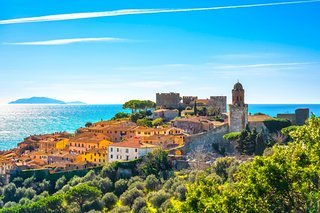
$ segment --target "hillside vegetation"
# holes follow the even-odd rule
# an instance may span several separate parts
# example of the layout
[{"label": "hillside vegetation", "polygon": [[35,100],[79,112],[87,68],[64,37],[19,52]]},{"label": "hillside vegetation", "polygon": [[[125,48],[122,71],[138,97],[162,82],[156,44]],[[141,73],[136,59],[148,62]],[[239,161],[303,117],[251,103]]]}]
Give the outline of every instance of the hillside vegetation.
[{"label": "hillside vegetation", "polygon": [[149,154],[141,161],[137,161],[122,169],[130,169],[131,173],[123,173],[119,172],[120,165],[116,163],[104,167],[100,172],[90,171],[83,177],[74,177],[68,181],[64,176],[54,182],[54,190],[49,190],[51,182],[45,180],[39,181],[32,179],[16,179],[11,183],[1,189],[3,207],[0,212],[262,212],[319,212],[320,138],[320,119],[313,116],[304,127],[286,129],[286,133],[290,135],[290,142],[283,144],[276,144],[271,148],[266,149],[262,156],[255,156],[251,160],[243,162],[232,157],[219,158],[210,168],[203,170],[189,170],[177,172],[172,171],[166,152],[159,150]]}]

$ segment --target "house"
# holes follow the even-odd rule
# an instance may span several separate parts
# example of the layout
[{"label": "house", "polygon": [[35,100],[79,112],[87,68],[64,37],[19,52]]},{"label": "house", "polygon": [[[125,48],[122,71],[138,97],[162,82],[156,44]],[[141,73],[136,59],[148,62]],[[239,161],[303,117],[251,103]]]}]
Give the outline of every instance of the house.
[{"label": "house", "polygon": [[69,151],[72,153],[84,154],[87,151],[91,149],[100,148],[107,148],[112,142],[106,139],[108,138],[103,134],[101,133],[83,133],[76,136],[69,141]]},{"label": "house", "polygon": [[107,163],[108,161],[108,149],[106,148],[104,149],[91,149],[85,152],[82,156],[82,160],[85,161],[90,162],[96,165],[102,165]]},{"label": "house", "polygon": [[146,155],[147,153],[151,152],[155,149],[159,148],[160,147],[154,145],[143,143],[138,140],[131,140],[129,141],[125,141],[113,144],[108,147],[108,160],[109,162],[118,161],[127,161],[137,159],[141,157]]},{"label": "house", "polygon": [[153,112],[153,119],[162,118],[164,122],[165,121],[169,121],[179,116],[179,111],[176,109],[171,110],[169,109],[158,109]]}]

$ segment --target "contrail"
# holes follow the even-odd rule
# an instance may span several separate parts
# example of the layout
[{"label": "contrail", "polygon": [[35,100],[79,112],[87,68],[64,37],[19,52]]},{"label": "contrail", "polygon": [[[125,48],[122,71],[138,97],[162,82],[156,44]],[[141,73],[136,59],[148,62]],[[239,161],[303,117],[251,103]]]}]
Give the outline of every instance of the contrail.
[{"label": "contrail", "polygon": [[124,41],[124,39],[107,37],[103,37],[101,38],[79,38],[63,39],[53,40],[39,41],[27,42],[9,43],[5,43],[3,44],[10,45],[34,45],[38,46],[51,45],[63,45],[75,43],[90,42],[97,42],[101,41],[108,42],[119,42]]},{"label": "contrail", "polygon": [[0,20],[0,24],[14,24],[36,22],[59,21],[67,20],[84,19],[102,17],[120,16],[129,15],[149,14],[166,13],[186,12],[199,11],[219,10],[230,9],[250,8],[255,7],[263,7],[284,5],[303,4],[320,2],[320,0],[304,0],[300,1],[296,1],[276,2],[272,3],[250,4],[243,5],[223,6],[214,7],[196,8],[172,9],[129,9],[109,11],[77,13],[63,14],[50,15],[34,17],[23,18]]}]

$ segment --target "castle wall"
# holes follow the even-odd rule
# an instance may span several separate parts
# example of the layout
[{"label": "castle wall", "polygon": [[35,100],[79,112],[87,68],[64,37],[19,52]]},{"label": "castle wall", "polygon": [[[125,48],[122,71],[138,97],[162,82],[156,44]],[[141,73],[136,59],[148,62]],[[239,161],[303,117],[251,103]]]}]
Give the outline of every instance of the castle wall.
[{"label": "castle wall", "polygon": [[229,131],[232,132],[239,132],[243,130],[246,126],[248,123],[248,105],[246,104],[243,106],[234,105],[230,104],[229,107]]},{"label": "castle wall", "polygon": [[307,108],[299,108],[301,109],[296,109],[295,112],[296,121],[296,125],[304,125],[306,120],[309,118],[309,109]]},{"label": "castle wall", "polygon": [[225,96],[210,96],[210,98],[208,104],[210,106],[211,106],[215,109],[221,113],[226,113],[227,109],[227,97]]},{"label": "castle wall", "polygon": [[164,108],[175,109],[179,107],[181,99],[179,93],[174,93],[170,92],[172,93],[157,93],[156,96],[156,106],[159,108]]},{"label": "castle wall", "polygon": [[228,141],[223,139],[223,135],[227,134],[229,130],[228,124],[221,126],[211,130],[207,132],[203,132],[198,134],[191,135],[185,138],[184,154],[185,153],[191,153],[200,147],[203,151],[204,153],[213,152],[212,144],[215,143],[219,145],[220,147],[224,147],[226,148],[226,152],[230,153],[234,153],[234,149],[232,145]]}]

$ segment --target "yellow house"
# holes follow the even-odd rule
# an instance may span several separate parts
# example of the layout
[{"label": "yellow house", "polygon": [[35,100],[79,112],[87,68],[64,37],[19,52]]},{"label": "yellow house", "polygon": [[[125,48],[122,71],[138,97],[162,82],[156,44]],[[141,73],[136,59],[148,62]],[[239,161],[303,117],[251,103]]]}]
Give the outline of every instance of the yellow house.
[{"label": "yellow house", "polygon": [[107,140],[103,140],[99,142],[98,147],[100,149],[107,149],[109,145],[113,144],[113,142]]},{"label": "yellow house", "polygon": [[104,164],[108,162],[108,149],[93,149],[86,151],[82,156],[82,160],[85,161],[100,165]]},{"label": "yellow house", "polygon": [[61,150],[65,149],[67,146],[68,144],[69,146],[69,139],[65,139],[58,141],[56,144],[56,149]]}]

